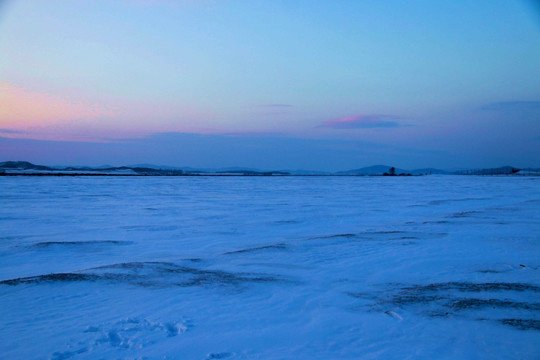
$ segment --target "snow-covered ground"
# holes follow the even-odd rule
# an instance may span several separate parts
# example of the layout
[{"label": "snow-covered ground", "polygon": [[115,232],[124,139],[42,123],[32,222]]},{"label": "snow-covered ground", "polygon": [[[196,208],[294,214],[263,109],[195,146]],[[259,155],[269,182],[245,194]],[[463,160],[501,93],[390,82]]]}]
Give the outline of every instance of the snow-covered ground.
[{"label": "snow-covered ground", "polygon": [[429,176],[425,177],[112,177],[0,177],[0,359],[123,359],[128,358],[175,359],[540,359],[540,178],[516,177]]}]

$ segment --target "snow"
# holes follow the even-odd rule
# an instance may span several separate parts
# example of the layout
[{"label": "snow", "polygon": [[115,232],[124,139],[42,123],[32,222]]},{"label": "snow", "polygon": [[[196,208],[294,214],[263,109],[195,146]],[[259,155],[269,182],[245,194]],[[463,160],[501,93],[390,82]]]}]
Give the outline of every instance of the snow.
[{"label": "snow", "polygon": [[414,177],[0,177],[0,358],[4,359],[179,359],[531,359],[540,357],[540,178],[532,177],[432,176]]}]

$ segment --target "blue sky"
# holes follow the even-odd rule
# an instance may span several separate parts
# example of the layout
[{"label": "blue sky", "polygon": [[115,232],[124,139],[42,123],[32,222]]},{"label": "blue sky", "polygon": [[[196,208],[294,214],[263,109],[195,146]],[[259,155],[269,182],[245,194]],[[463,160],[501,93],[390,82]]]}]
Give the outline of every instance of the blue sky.
[{"label": "blue sky", "polygon": [[[22,159],[51,164],[89,164],[118,163],[157,162],[180,166],[255,166],[262,168],[300,168],[340,170],[384,162],[402,167],[467,167],[504,165],[540,166],[540,14],[534,1],[305,1],[147,0],[20,0],[1,2],[0,17],[0,160]],[[54,149],[70,147],[69,158]]]}]

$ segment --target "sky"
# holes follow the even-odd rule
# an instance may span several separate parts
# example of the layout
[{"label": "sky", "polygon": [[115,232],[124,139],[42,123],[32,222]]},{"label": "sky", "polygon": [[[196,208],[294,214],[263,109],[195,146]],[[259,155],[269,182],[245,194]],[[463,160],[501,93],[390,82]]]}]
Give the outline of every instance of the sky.
[{"label": "sky", "polygon": [[264,169],[299,169],[335,171],[385,164],[407,169],[427,167],[450,168],[512,166],[540,168],[540,3],[532,0],[464,0],[444,1],[422,0],[331,0],[0,0],[0,160],[25,160],[47,165],[123,165],[147,163],[174,166],[211,167],[237,166]]}]

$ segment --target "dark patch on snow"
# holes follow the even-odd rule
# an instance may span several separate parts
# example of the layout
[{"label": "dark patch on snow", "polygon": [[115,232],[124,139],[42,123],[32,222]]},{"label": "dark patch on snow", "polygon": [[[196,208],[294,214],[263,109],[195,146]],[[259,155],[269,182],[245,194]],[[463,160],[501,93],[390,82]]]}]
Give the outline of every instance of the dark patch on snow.
[{"label": "dark patch on snow", "polygon": [[434,200],[429,202],[428,204],[431,205],[440,205],[445,203],[454,202],[472,201],[485,200],[490,200],[490,198],[489,198],[483,197],[485,198],[470,198],[452,199],[448,199]]},{"label": "dark patch on snow", "polygon": [[54,360],[63,360],[68,359],[80,354],[86,353],[89,349],[85,347],[82,348],[74,351],[56,352],[52,355],[51,359]]},{"label": "dark patch on snow", "polygon": [[363,238],[381,235],[389,235],[404,234],[408,232],[400,230],[389,230],[387,231],[368,231],[357,233],[359,234],[349,233],[337,234],[321,236],[309,238],[308,240],[328,239],[341,238],[352,238],[363,237]]},{"label": "dark patch on snow", "polygon": [[396,296],[392,298],[391,302],[393,303],[402,305],[407,304],[426,304],[431,302],[445,300],[449,298],[447,296],[427,295],[405,295],[403,296]]},{"label": "dark patch on snow", "polygon": [[32,246],[41,248],[55,246],[75,246],[98,245],[125,245],[132,244],[132,241],[103,240],[92,240],[90,241],[55,241],[41,242],[33,244]]},{"label": "dark patch on snow", "polygon": [[461,211],[463,212],[458,212],[451,215],[447,216],[447,218],[460,218],[471,217],[471,215],[480,213],[480,211]]},{"label": "dark patch on snow", "polygon": [[454,300],[444,305],[455,311],[459,311],[471,309],[484,308],[510,308],[517,309],[536,310],[540,310],[540,303],[528,303],[497,299],[488,299],[466,298]]},{"label": "dark patch on snow", "polygon": [[357,236],[356,234],[348,233],[344,233],[342,234],[338,234],[322,236],[309,238],[308,240],[326,239],[343,238],[352,238]]},{"label": "dark patch on snow", "polygon": [[24,277],[0,281],[0,285],[9,285],[13,286],[23,284],[41,283],[56,282],[65,282],[88,281],[95,281],[100,280],[103,276],[92,274],[66,273],[54,273],[50,274],[28,277]]},{"label": "dark patch on snow", "polygon": [[[366,306],[368,311],[386,311],[389,306],[398,306],[403,309],[412,311],[430,317],[448,317],[454,315],[458,315],[471,318],[474,314],[479,312],[507,316],[515,316],[524,311],[528,313],[540,311],[540,303],[528,301],[535,294],[540,292],[540,286],[524,283],[493,282],[485,283],[459,282],[446,282],[424,285],[385,284],[384,290],[370,292],[349,292],[345,294],[364,301],[364,306],[353,306],[352,309],[361,309]],[[521,322],[515,319],[515,327],[524,327],[535,323]],[[524,293],[519,300],[511,299],[519,293]],[[482,296],[468,297],[474,293]],[[496,318],[482,320],[500,320]],[[511,325],[511,318],[506,325]],[[523,302],[523,296],[528,299]],[[366,301],[372,304],[366,305]]]},{"label": "dark patch on snow", "polygon": [[[394,241],[399,240],[424,240],[440,238],[448,235],[448,233],[426,233],[412,232],[400,230],[389,230],[387,231],[367,231],[355,234],[349,233],[339,234],[309,238],[308,240],[323,239],[332,239],[345,238],[356,239],[364,241]],[[416,243],[410,241],[405,243],[400,243],[403,245],[412,245]]]},{"label": "dark patch on snow", "polygon": [[408,241],[400,243],[400,245],[405,246],[415,245],[418,243],[411,241]]},{"label": "dark patch on snow", "polygon": [[125,225],[127,226],[122,226],[121,229],[129,231],[160,231],[172,231],[177,230],[180,228],[177,226],[172,225],[168,226],[164,226],[146,225]]},{"label": "dark patch on snow", "polygon": [[279,220],[277,221],[272,222],[277,225],[293,224],[297,224],[300,222],[296,220]]},{"label": "dark patch on snow", "polygon": [[362,235],[378,235],[395,234],[401,234],[406,233],[406,231],[398,230],[391,230],[387,231],[371,231],[359,233]]},{"label": "dark patch on snow", "polygon": [[232,353],[226,352],[222,352],[220,353],[211,353],[207,355],[206,359],[210,360],[219,359],[223,359],[231,357],[234,354]]},{"label": "dark patch on snow", "polygon": [[278,243],[278,244],[264,246],[249,248],[232,251],[226,252],[225,251],[224,255],[228,255],[242,253],[255,252],[263,250],[274,249],[283,250],[287,248],[286,244],[282,243]]},{"label": "dark patch on snow", "polygon": [[483,283],[461,282],[446,282],[442,283],[435,283],[427,285],[423,285],[407,286],[403,288],[403,290],[420,292],[433,291],[442,291],[455,290],[465,292],[499,291],[520,291],[518,292],[529,291],[540,292],[540,287],[535,285],[523,283],[515,283],[499,282]]},{"label": "dark patch on snow", "polygon": [[540,330],[540,320],[530,319],[502,319],[500,320],[499,320],[502,324],[510,326],[517,328],[521,330]]},{"label": "dark patch on snow", "polygon": [[[5,221],[3,220],[10,221],[23,220],[28,219],[28,217],[24,217],[20,216],[21,217],[7,216],[0,216],[0,221]],[[4,198],[5,200],[5,197]]]},{"label": "dark patch on snow", "polygon": [[178,286],[182,287],[201,286],[232,286],[236,287],[252,283],[262,283],[284,281],[284,279],[272,275],[256,273],[232,272],[217,270],[210,270],[198,269],[166,262],[130,262],[103,266],[87,270],[83,273],[58,273],[12,279],[0,281],[0,285],[9,285],[14,286],[22,284],[37,284],[59,282],[91,282],[102,281],[112,283],[126,283],[143,287],[169,287]]}]

